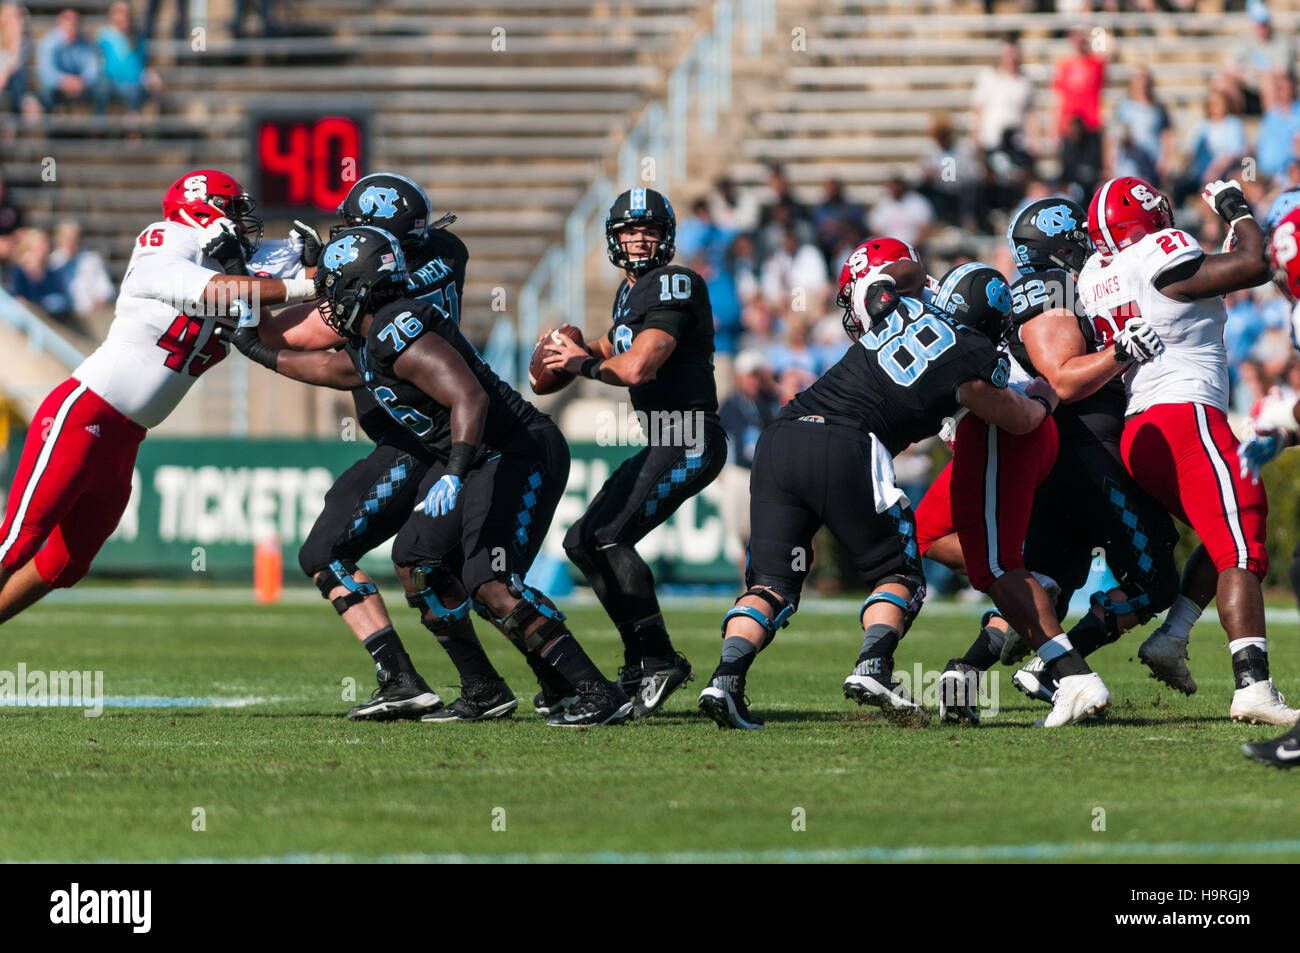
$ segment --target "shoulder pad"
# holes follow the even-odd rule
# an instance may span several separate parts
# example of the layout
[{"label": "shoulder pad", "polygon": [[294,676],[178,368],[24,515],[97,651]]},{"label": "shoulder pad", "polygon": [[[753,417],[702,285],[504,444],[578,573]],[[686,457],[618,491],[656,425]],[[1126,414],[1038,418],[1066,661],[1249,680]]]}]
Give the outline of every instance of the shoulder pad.
[{"label": "shoulder pad", "polygon": [[1203,256],[1204,252],[1195,238],[1179,228],[1169,228],[1144,237],[1141,241],[1118,255],[1116,260],[1124,263],[1132,276],[1145,283],[1149,283],[1171,266]]},{"label": "shoulder pad", "polygon": [[422,336],[439,321],[448,320],[444,314],[425,301],[414,299],[399,299],[380,308],[375,315],[367,336],[367,345],[371,354],[378,360],[385,363],[390,362],[412,342]]},{"label": "shoulder pad", "polygon": [[1077,280],[1065,269],[1048,269],[1024,274],[1011,286],[1011,303],[1010,320],[1013,326],[1018,326],[1045,312],[1062,308],[1077,312]]}]

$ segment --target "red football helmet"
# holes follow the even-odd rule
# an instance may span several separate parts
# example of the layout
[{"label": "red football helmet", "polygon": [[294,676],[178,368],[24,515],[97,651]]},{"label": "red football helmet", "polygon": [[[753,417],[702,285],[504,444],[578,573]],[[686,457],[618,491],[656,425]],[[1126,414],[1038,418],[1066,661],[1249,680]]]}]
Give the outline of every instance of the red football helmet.
[{"label": "red football helmet", "polygon": [[1281,219],[1271,233],[1269,243],[1272,277],[1275,283],[1292,302],[1300,298],[1300,207],[1290,212]]},{"label": "red football helmet", "polygon": [[1104,257],[1110,257],[1148,235],[1173,226],[1173,213],[1167,198],[1153,186],[1135,177],[1125,176],[1112,179],[1103,184],[1093,197],[1089,209],[1089,236],[1096,250]]},{"label": "red football helmet", "polygon": [[851,290],[852,282],[873,268],[899,261],[906,260],[921,262],[918,252],[910,245],[897,239],[885,237],[870,239],[860,244],[850,255],[841,269],[837,299],[837,305],[846,309],[851,307]]},{"label": "red football helmet", "polygon": [[256,250],[262,238],[263,220],[254,215],[255,203],[237,180],[225,173],[215,170],[196,170],[181,177],[169,189],[163,198],[162,207],[165,220],[204,227],[223,217],[229,218],[236,226],[249,254]]}]

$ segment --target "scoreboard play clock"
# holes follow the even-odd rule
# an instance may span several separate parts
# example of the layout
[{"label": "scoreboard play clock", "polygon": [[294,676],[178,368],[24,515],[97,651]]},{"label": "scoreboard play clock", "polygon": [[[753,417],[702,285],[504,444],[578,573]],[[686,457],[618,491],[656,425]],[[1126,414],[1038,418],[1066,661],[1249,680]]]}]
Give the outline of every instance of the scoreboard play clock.
[{"label": "scoreboard play clock", "polygon": [[364,120],[356,116],[331,114],[276,113],[253,116],[251,122],[251,153],[254,165],[254,195],[262,208],[273,213],[334,212],[356,180],[364,173],[366,158],[366,129]]}]

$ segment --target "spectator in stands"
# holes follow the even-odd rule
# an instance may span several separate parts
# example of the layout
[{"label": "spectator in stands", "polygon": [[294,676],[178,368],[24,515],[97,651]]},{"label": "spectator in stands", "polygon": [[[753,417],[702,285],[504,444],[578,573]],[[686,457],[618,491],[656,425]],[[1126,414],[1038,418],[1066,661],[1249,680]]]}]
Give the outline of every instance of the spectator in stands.
[{"label": "spectator in stands", "polygon": [[1205,182],[1214,179],[1234,165],[1248,152],[1248,146],[1244,127],[1239,117],[1230,114],[1228,100],[1222,92],[1212,90],[1207,100],[1204,117],[1195,127],[1188,151],[1191,157],[1188,174],[1174,194],[1175,204],[1180,204],[1187,196],[1199,192]]},{"label": "spectator in stands", "polygon": [[720,177],[714,184],[714,188],[708,197],[712,219],[720,225],[736,233],[750,232],[757,228],[760,210],[757,200],[752,192],[739,192],[734,182],[729,177]]},{"label": "spectator in stands", "polygon": [[978,161],[970,142],[958,140],[951,118],[946,114],[940,113],[932,116],[929,133],[933,143],[929,153],[923,161],[923,180],[917,190],[931,205],[938,219],[970,228],[975,227],[975,213],[981,176]]},{"label": "spectator in stands", "polygon": [[1069,39],[1073,52],[1058,62],[1052,84],[1056,99],[1056,137],[1063,140],[1070,131],[1070,119],[1079,117],[1086,134],[1100,136],[1101,112],[1101,94],[1105,79],[1106,60],[1104,56],[1090,48],[1087,31],[1077,28],[1070,32]]},{"label": "spectator in stands", "polygon": [[12,259],[18,231],[21,227],[23,222],[22,212],[14,203],[8,193],[2,168],[0,170],[0,283],[7,287],[7,272]]},{"label": "spectator in stands", "polygon": [[977,145],[984,151],[992,151],[999,148],[1007,133],[1022,140],[1022,145],[1028,149],[1037,139],[1035,112],[1033,108],[1033,84],[1021,71],[1021,59],[1017,38],[1010,36],[1003,41],[998,67],[985,67],[977,76],[971,102],[972,117],[970,126]]},{"label": "spectator in stands", "polygon": [[1147,170],[1147,174],[1136,172],[1119,172],[1117,163],[1117,175],[1137,175],[1158,185],[1166,177],[1168,159],[1174,152],[1173,131],[1167,111],[1155,94],[1152,76],[1145,67],[1137,67],[1131,75],[1126,98],[1116,104],[1113,116],[1122,129],[1115,138],[1121,149],[1126,150],[1126,159],[1132,168]]},{"label": "spectator in stands", "polygon": [[820,316],[825,307],[829,283],[826,259],[814,245],[802,241],[794,228],[787,227],[782,234],[780,243],[764,260],[760,276],[762,296],[770,306],[780,309],[793,308]]},{"label": "spectator in stands", "polygon": [[818,376],[796,366],[791,366],[786,371],[779,375],[777,382],[777,398],[780,406],[783,406],[816,381]]},{"label": "spectator in stands", "polygon": [[27,95],[27,66],[30,56],[30,42],[27,32],[26,11],[15,3],[2,3],[0,7],[0,113],[18,114]]},{"label": "spectator in stands", "polygon": [[772,201],[762,207],[759,216],[759,247],[761,253],[768,253],[779,244],[782,232],[787,228],[793,228],[799,233],[801,240],[812,241],[812,234],[806,211],[793,195],[792,187],[780,166],[770,165],[767,185],[773,196]]},{"label": "spectator in stands", "polygon": [[[176,16],[173,23],[174,37],[177,42],[183,43],[189,40],[189,0],[175,0]],[[153,37],[159,9],[162,5],[162,0],[149,0],[144,18],[143,35],[146,40]]]},{"label": "spectator in stands", "polygon": [[81,227],[77,221],[68,219],[60,222],[53,231],[54,249],[49,256],[47,265],[69,291],[72,312],[84,319],[107,305],[115,296],[115,289],[103,260],[97,252],[80,247]]},{"label": "spectator in stands", "polygon": [[790,312],[784,324],[784,335],[781,341],[771,345],[766,356],[768,365],[772,367],[774,373],[779,377],[792,368],[796,368],[816,378],[824,371],[818,353],[812,346],[812,322],[807,314]]},{"label": "spectator in stands", "polygon": [[829,261],[840,236],[842,223],[860,223],[864,221],[863,208],[845,197],[843,180],[833,177],[826,180],[824,184],[824,196],[822,202],[812,210],[811,219],[815,237],[815,243]]},{"label": "spectator in stands", "polygon": [[1061,143],[1061,179],[1068,187],[1068,193],[1080,204],[1089,202],[1101,176],[1103,157],[1101,136],[1085,129],[1082,119],[1078,115],[1071,117],[1067,132]]},{"label": "spectator in stands", "polygon": [[1296,135],[1300,133],[1300,104],[1295,101],[1295,82],[1287,71],[1281,70],[1267,75],[1264,80],[1268,93],[1266,97],[1267,107],[1263,114],[1258,128],[1255,155],[1259,177],[1270,180],[1284,173],[1287,163],[1294,157],[1293,146]]},{"label": "spectator in stands", "polygon": [[9,290],[14,296],[60,322],[72,316],[72,302],[68,287],[62,277],[52,272],[48,267],[49,241],[44,231],[36,228],[24,228],[18,234],[13,253],[13,266],[10,271]]},{"label": "spectator in stands", "polygon": [[1216,82],[1216,88],[1223,90],[1232,102],[1234,111],[1252,116],[1261,114],[1261,100],[1268,75],[1281,70],[1290,70],[1295,63],[1296,51],[1292,37],[1274,30],[1268,5],[1258,0],[1251,0],[1246,6],[1246,12],[1252,23],[1251,31],[1232,46],[1225,57],[1222,71]]},{"label": "spectator in stands", "polygon": [[108,11],[109,23],[98,33],[97,42],[102,59],[108,98],[122,101],[129,113],[137,113],[149,92],[157,89],[160,83],[156,74],[147,68],[146,37],[133,26],[129,4],[123,0],[111,4]]},{"label": "spectator in stands", "polygon": [[873,235],[893,237],[917,247],[924,246],[933,217],[931,206],[915,189],[911,188],[901,174],[896,171],[890,175],[885,184],[885,193],[872,209],[869,219],[869,230]]},{"label": "spectator in stands", "polygon": [[722,490],[722,516],[728,539],[728,551],[744,571],[745,552],[749,539],[749,482],[755,445],[761,432],[775,417],[778,407],[775,396],[775,383],[762,355],[756,351],[746,350],[737,355],[735,366],[735,389],[719,407],[719,416],[728,436],[728,461],[721,474]]},{"label": "spectator in stands", "polygon": [[709,202],[702,197],[693,203],[691,215],[678,224],[676,245],[679,258],[704,278],[708,288],[715,321],[715,348],[721,354],[733,354],[740,327],[740,305],[733,276],[727,260],[734,235],[732,231],[719,225],[712,220]]},{"label": "spectator in stands", "polygon": [[73,9],[65,9],[58,14],[55,27],[42,38],[37,48],[38,95],[46,111],[52,111],[57,104],[89,101],[98,115],[104,111],[106,88],[103,82],[98,50],[81,33],[79,13]]}]

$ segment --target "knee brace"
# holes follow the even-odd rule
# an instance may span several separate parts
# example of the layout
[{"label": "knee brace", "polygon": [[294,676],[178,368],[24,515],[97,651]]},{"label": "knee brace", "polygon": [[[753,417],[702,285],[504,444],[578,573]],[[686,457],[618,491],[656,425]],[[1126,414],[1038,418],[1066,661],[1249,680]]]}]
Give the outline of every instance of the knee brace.
[{"label": "knee brace", "polygon": [[876,583],[877,587],[889,584],[903,585],[910,590],[907,599],[893,593],[873,592],[864,602],[859,613],[859,620],[869,606],[882,602],[894,605],[902,610],[904,614],[902,634],[905,635],[921,609],[926,595],[924,577],[892,575],[883,578]]},{"label": "knee brace", "polygon": [[436,592],[438,587],[456,578],[439,563],[431,563],[411,568],[411,580],[418,592],[405,594],[408,606],[417,609],[428,609],[434,617],[428,627],[436,634],[438,629],[467,618],[472,601],[468,597],[458,606],[450,608],[443,605]]},{"label": "knee brace", "polygon": [[[350,608],[358,604],[371,595],[377,594],[377,588],[373,583],[356,581],[352,576],[357,570],[356,564],[350,560],[335,559],[316,575],[315,581],[323,597],[330,601],[337,613],[341,616]],[[347,591],[345,595],[330,600],[329,592],[340,586],[344,587]]]},{"label": "knee brace", "polygon": [[1145,593],[1141,593],[1123,602],[1116,602],[1108,597],[1105,592],[1099,591],[1090,596],[1091,605],[1102,609],[1104,621],[1108,635],[1113,639],[1119,638],[1119,616],[1135,613],[1140,624],[1152,618],[1148,608],[1151,601]]},{"label": "knee brace", "polygon": [[[509,594],[520,601],[504,618],[498,618],[484,605],[476,601],[472,603],[476,611],[484,618],[496,625],[500,626],[508,638],[522,649],[526,654],[535,652],[552,639],[567,631],[564,612],[547,605],[541,593],[525,584],[519,574],[511,574],[506,583]],[[525,635],[527,629],[539,616],[547,620],[534,631]]]},{"label": "knee brace", "polygon": [[753,596],[762,599],[772,610],[774,617],[770,618],[757,608],[739,605],[739,599],[734,607],[725,614],[722,623],[722,634],[725,639],[728,620],[734,617],[746,617],[758,623],[766,630],[762,648],[766,648],[775,637],[777,630],[789,624],[789,618],[796,610],[795,604],[771,593],[763,587],[753,586],[740,597]]}]

